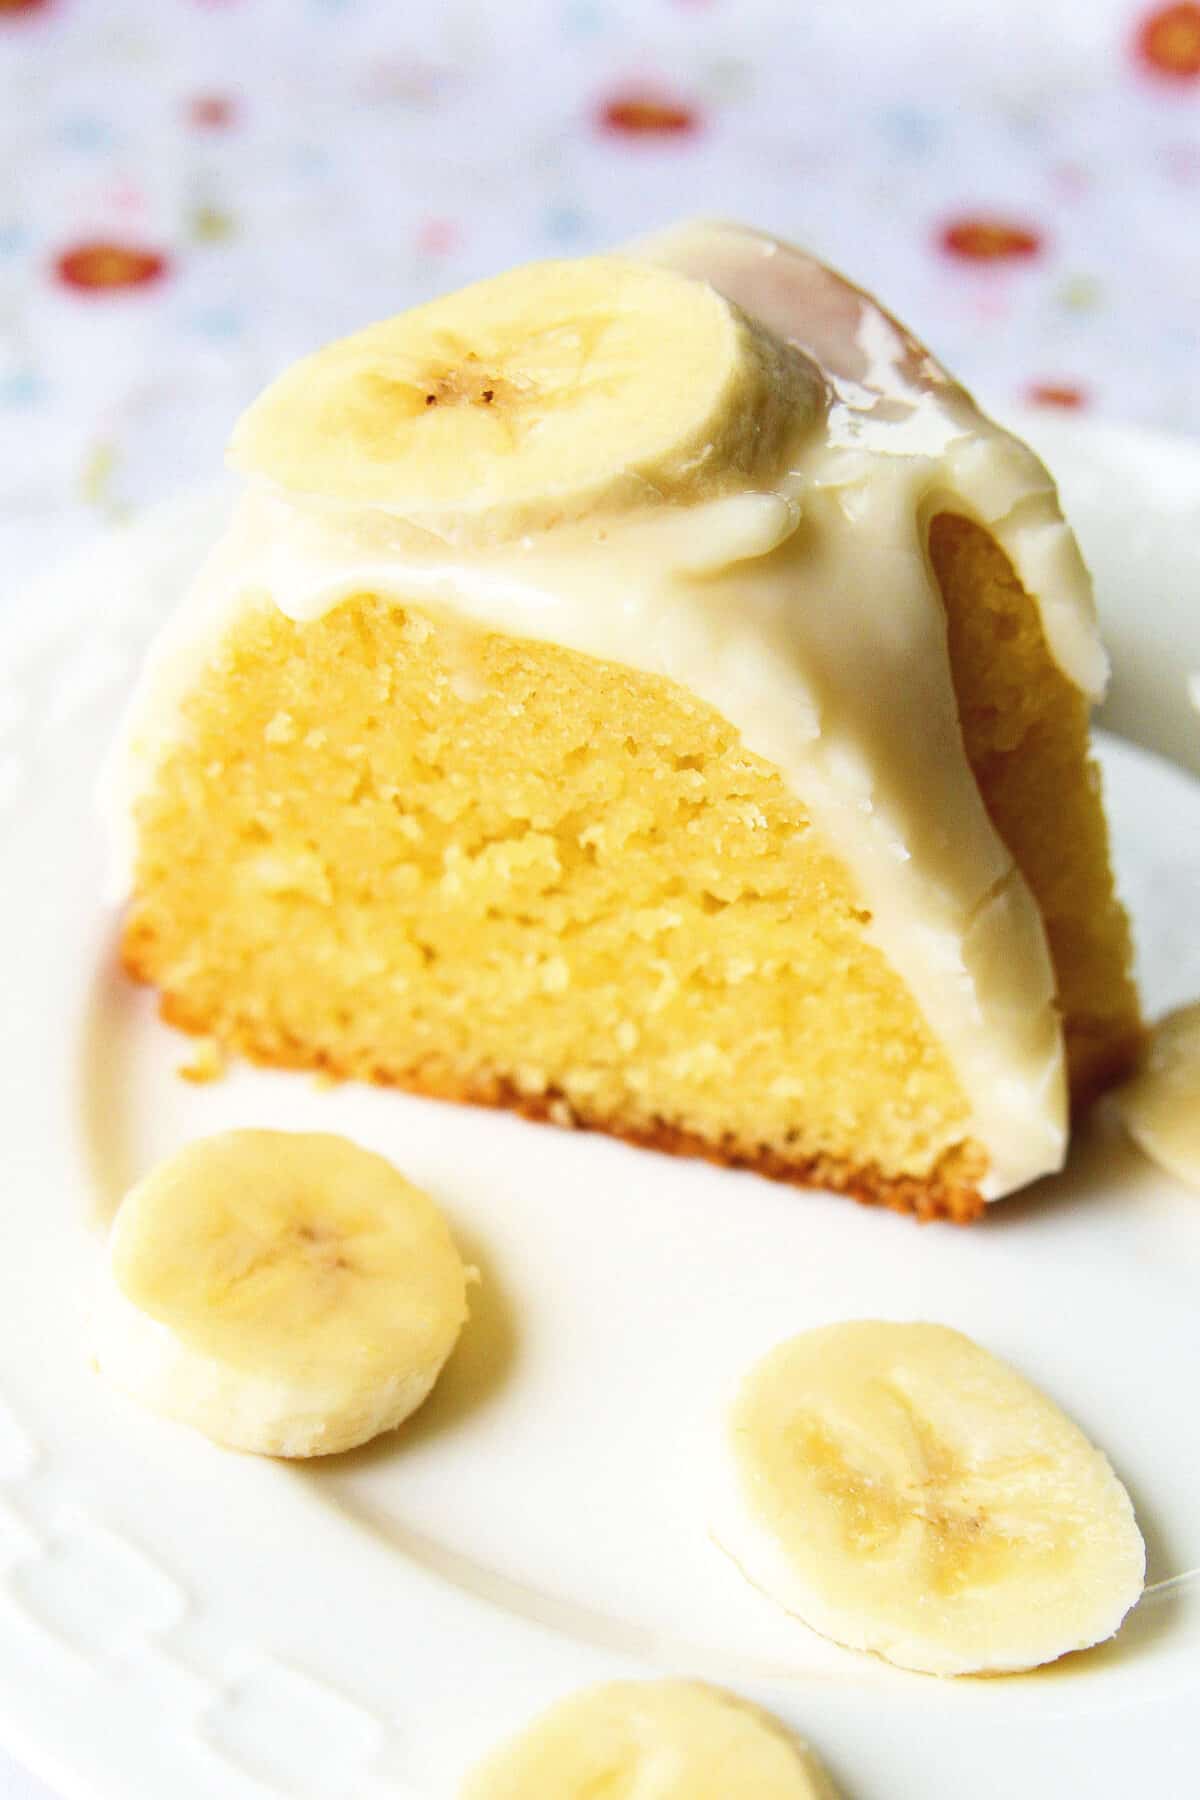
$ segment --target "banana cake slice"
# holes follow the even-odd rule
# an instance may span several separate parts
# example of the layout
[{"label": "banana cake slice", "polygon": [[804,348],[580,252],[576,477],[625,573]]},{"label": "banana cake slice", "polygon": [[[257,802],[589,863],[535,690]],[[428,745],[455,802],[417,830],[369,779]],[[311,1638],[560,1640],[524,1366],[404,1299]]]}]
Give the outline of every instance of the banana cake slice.
[{"label": "banana cake slice", "polygon": [[1140,1041],[1127,921],[1114,893],[1088,713],[1106,678],[1087,575],[1048,474],[873,300],[801,251],[738,226],[689,224],[610,256],[521,268],[367,329],[287,371],[247,413],[233,439],[244,486],[225,533],[151,653],[114,757],[107,787],[129,903],[122,950],[130,974],[159,988],[165,1017],[263,1063],[316,1068],[597,1129],[930,1216],[961,1218],[1062,1164],[1071,1112],[1127,1069]]}]

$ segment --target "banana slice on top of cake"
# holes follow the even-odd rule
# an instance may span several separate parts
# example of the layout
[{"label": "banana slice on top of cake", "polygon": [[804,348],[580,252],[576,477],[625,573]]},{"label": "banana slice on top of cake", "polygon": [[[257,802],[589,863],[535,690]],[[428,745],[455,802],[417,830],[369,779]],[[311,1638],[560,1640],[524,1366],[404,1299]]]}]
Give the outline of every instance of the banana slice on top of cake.
[{"label": "banana slice on top of cake", "polygon": [[369,328],[288,370],[236,428],[231,459],[246,480],[225,532],[151,654],[110,769],[109,795],[129,899],[123,954],[130,973],[160,989],[165,1017],[264,1063],[313,1067],[572,1123],[932,1216],[963,1218],[1062,1163],[1070,1111],[1127,1069],[1140,1038],[1127,923],[1114,892],[1087,718],[1106,677],[1088,579],[1049,476],[1030,451],[998,428],[876,302],[801,251],[737,226],[691,224],[608,256],[523,267]]}]

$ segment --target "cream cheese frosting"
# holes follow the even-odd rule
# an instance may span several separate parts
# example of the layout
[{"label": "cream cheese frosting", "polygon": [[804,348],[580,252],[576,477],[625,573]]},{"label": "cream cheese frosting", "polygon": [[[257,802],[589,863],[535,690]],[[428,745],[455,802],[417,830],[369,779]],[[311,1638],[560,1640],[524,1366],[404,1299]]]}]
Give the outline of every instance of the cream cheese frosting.
[{"label": "cream cheese frosting", "polygon": [[869,918],[866,932],[900,974],[948,1055],[971,1109],[969,1132],[990,1158],[980,1191],[991,1200],[1061,1165],[1066,1143],[1066,1080],[1052,969],[1039,912],[1024,879],[990,823],[963,747],[947,648],[945,614],[925,546],[931,517],[950,509],[988,528],[1039,605],[1050,654],[1079,689],[1097,696],[1106,677],[1087,575],[1048,474],[1030,451],[981,415],[968,396],[877,303],[800,251],[739,227],[698,223],[638,242],[627,253],[706,281],[813,362],[829,399],[822,425],[800,434],[786,470],[765,490],[567,524],[502,544],[455,548],[379,509],[323,504],[251,480],[219,542],[149,656],[106,780],[115,861],[126,889],[133,868],[135,806],[181,726],[181,705],[198,672],[243,608],[270,603],[295,620],[313,619],[358,591],[425,606],[470,626],[549,642],[675,680],[711,704],[736,727],[748,749],[775,764],[851,874]]}]

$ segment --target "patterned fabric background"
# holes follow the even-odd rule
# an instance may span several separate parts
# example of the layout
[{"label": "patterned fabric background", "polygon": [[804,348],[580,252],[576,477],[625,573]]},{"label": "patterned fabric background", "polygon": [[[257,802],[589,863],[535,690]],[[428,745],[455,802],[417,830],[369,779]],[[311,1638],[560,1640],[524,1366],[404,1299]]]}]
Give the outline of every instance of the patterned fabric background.
[{"label": "patterned fabric background", "polygon": [[1140,6],[1137,0],[901,0],[529,0],[0,0],[0,591],[92,528],[215,468],[233,416],[269,374],[322,339],[515,260],[608,245],[633,231],[699,212],[737,215],[802,240],[884,295],[986,399],[1088,409],[1117,419],[1200,432],[1200,2]]},{"label": "patterned fabric background", "polygon": [[[684,214],[733,214],[803,241],[884,296],[989,401],[1088,409],[1113,418],[1200,433],[1200,0],[520,0],[0,0],[0,608],[25,575],[101,525],[215,469],[233,416],[269,375],[320,340],[518,259],[597,248]],[[43,1794],[0,1753],[0,1794]]]}]

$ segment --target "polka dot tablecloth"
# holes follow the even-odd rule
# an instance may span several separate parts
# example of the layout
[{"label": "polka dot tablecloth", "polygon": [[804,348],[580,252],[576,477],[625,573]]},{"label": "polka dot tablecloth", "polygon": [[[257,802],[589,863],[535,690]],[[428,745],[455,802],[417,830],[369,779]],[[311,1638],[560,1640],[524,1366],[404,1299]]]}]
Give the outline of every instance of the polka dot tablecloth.
[{"label": "polka dot tablecloth", "polygon": [[[736,215],[802,241],[884,296],[970,384],[999,406],[1021,401],[1200,434],[1200,0],[1006,0],[538,0],[0,0],[0,619],[21,579],[92,531],[215,469],[233,416],[270,374],[321,340],[519,259],[589,250],[689,213]],[[38,1792],[0,1765],[0,1796]]]},{"label": "polka dot tablecloth", "polygon": [[1200,432],[1200,0],[1148,6],[1131,0],[917,0],[811,4],[800,0],[170,0],[0,0],[0,558],[5,588],[77,537],[215,467],[231,420],[262,381],[299,352],[334,334],[518,259],[585,250],[697,211],[740,216],[801,240],[883,295],[988,400],[1089,409],[1116,419]]}]

